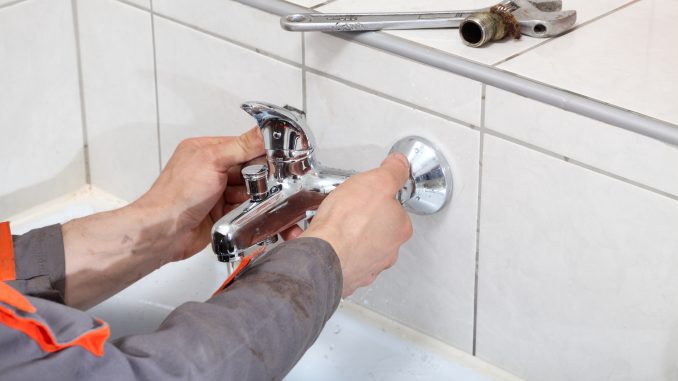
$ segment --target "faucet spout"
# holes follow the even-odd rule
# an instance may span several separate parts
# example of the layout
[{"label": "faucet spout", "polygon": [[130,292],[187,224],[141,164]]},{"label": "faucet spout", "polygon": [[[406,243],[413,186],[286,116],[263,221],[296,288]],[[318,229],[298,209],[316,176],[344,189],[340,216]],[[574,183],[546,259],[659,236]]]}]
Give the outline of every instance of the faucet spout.
[{"label": "faucet spout", "polygon": [[220,219],[214,226],[212,230],[212,243],[213,249],[219,261],[231,263],[240,261],[247,250],[256,245],[262,245],[276,242],[278,234],[298,223],[311,218],[326,196],[353,174],[352,172],[322,168],[320,172],[307,173],[303,178],[295,181],[286,181],[278,182],[274,179],[269,178],[269,183],[276,184],[269,188],[267,197],[260,201],[251,200],[242,204]]}]

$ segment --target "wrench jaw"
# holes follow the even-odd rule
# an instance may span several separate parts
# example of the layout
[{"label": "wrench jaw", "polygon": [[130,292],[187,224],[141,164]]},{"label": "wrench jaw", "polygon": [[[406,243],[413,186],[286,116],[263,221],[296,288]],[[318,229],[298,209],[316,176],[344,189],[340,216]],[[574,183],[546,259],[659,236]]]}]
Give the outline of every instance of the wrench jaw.
[{"label": "wrench jaw", "polygon": [[562,10],[562,0],[529,0],[527,1],[540,11],[545,12],[557,12]]},{"label": "wrench jaw", "polygon": [[522,14],[521,10],[516,11],[515,15],[519,22],[522,35],[539,38],[546,38],[558,36],[566,32],[572,28],[576,22],[577,18],[577,14],[575,10],[571,10],[554,12],[540,12],[540,14],[535,14],[531,11],[529,19]]}]

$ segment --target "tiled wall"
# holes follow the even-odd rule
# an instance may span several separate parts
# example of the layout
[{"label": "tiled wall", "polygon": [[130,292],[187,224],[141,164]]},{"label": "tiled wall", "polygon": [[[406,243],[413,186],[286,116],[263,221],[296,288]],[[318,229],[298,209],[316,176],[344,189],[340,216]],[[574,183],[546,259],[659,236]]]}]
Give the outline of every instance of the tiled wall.
[{"label": "tiled wall", "polygon": [[[352,300],[530,380],[594,380],[607,379],[670,380],[678,378],[676,336],[678,315],[678,173],[678,148],[370,48],[325,35],[285,33],[279,29],[277,17],[229,0],[146,0],[75,0],[91,183],[131,201],[148,187],[181,139],[192,136],[239,134],[254,123],[237,105],[246,100],[264,100],[305,109],[318,142],[320,159],[327,165],[363,170],[378,165],[396,139],[413,133],[437,142],[452,164],[456,189],[451,207],[435,217],[413,217],[416,235],[402,250],[398,264],[384,273],[374,285],[358,292]],[[0,40],[0,57],[5,47],[15,56],[39,54],[18,62],[0,60],[0,81],[9,83],[10,93],[0,92],[0,126],[23,126],[8,133],[12,140],[0,139],[0,167],[18,179],[0,186],[0,208],[26,189],[44,190],[44,198],[84,183],[83,144],[73,12],[69,0],[27,0],[0,9],[0,34],[26,35],[34,32],[17,19],[48,18],[55,31],[30,39],[32,46]],[[613,63],[624,47],[612,45],[601,52],[595,38],[603,31],[639,24],[638,18],[651,18],[650,0],[624,7],[625,0],[573,1],[586,25],[557,40],[536,48],[537,42],[499,44],[475,51],[475,60],[553,84],[573,86],[583,92],[610,88],[616,77],[597,76],[596,82],[565,76],[553,68],[573,43]],[[465,52],[449,30],[430,33],[392,32],[453,53]],[[337,0],[320,10],[377,10],[393,1]],[[640,109],[652,116],[678,120],[673,103],[648,102]],[[411,9],[459,5],[457,1],[437,2],[401,2]],[[620,89],[611,100],[627,108],[635,100]],[[28,63],[38,66],[29,73],[43,73],[40,79],[21,71]],[[677,80],[675,70],[667,69],[663,79]],[[4,159],[24,155],[25,165]],[[297,1],[304,6],[317,5],[320,1]],[[464,7],[475,7],[477,2],[468,0]],[[606,14],[614,11],[616,23]]]}]

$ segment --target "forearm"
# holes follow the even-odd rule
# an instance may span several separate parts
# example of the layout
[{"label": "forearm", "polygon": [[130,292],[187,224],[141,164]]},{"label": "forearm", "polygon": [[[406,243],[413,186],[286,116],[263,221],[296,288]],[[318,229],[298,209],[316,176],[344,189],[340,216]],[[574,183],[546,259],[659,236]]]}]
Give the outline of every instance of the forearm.
[{"label": "forearm", "polygon": [[[27,345],[32,339],[17,331],[0,329],[0,347],[13,349],[0,358],[0,374],[7,379],[35,379],[47,375],[59,379],[200,380],[281,380],[315,340],[326,322],[337,307],[342,287],[342,278],[338,259],[331,246],[322,240],[305,238],[285,243],[244,273],[223,292],[204,303],[193,302],[182,305],[170,314],[156,332],[126,337],[106,345],[103,357],[97,357],[82,348],[71,348],[53,353],[46,353],[36,345]],[[43,320],[57,333],[60,343],[92,328],[92,320],[83,312],[37,299],[32,299],[38,310],[33,318]]]},{"label": "forearm", "polygon": [[174,234],[173,220],[151,210],[147,210],[134,204],[123,208],[70,221],[62,226],[65,257],[64,301],[68,305],[83,309],[91,307],[113,295],[171,260],[172,243],[170,239]]},{"label": "forearm", "polygon": [[[135,366],[142,372],[134,377],[148,379],[179,379],[281,380],[315,340],[326,322],[338,306],[342,285],[342,280],[339,262],[330,245],[318,239],[301,239],[288,242],[273,250],[269,256],[245,272],[223,292],[204,303],[188,303],[176,309],[165,321],[155,334],[129,337],[119,342],[118,347],[126,353],[145,353],[154,360],[153,366]],[[164,373],[175,366],[179,361],[181,365],[172,375]]]}]

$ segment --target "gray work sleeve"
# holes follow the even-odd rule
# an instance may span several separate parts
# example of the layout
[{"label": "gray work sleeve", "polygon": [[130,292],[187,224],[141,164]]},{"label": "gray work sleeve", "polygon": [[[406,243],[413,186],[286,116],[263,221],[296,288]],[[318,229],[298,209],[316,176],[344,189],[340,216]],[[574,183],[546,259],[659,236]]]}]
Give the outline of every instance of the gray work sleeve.
[{"label": "gray work sleeve", "polygon": [[63,303],[63,298],[65,270],[65,258],[62,231],[60,223],[31,231],[19,236],[13,236],[14,256],[16,279],[7,283],[24,294]]},{"label": "gray work sleeve", "polygon": [[[8,379],[36,379],[49,375],[56,379],[149,380],[279,380],[284,377],[318,336],[325,323],[337,308],[342,288],[342,279],[339,261],[331,246],[324,241],[312,238],[301,238],[280,245],[269,255],[243,274],[223,292],[203,303],[193,302],[184,304],[173,311],[155,332],[127,337],[105,345],[105,354],[100,358],[79,347],[73,347],[50,354],[44,352],[28,338],[15,334],[0,324],[0,344],[3,354],[0,358],[0,374]],[[75,326],[86,327],[95,324],[84,313],[66,306],[33,298],[29,298],[52,327],[53,332],[67,332]]]}]

